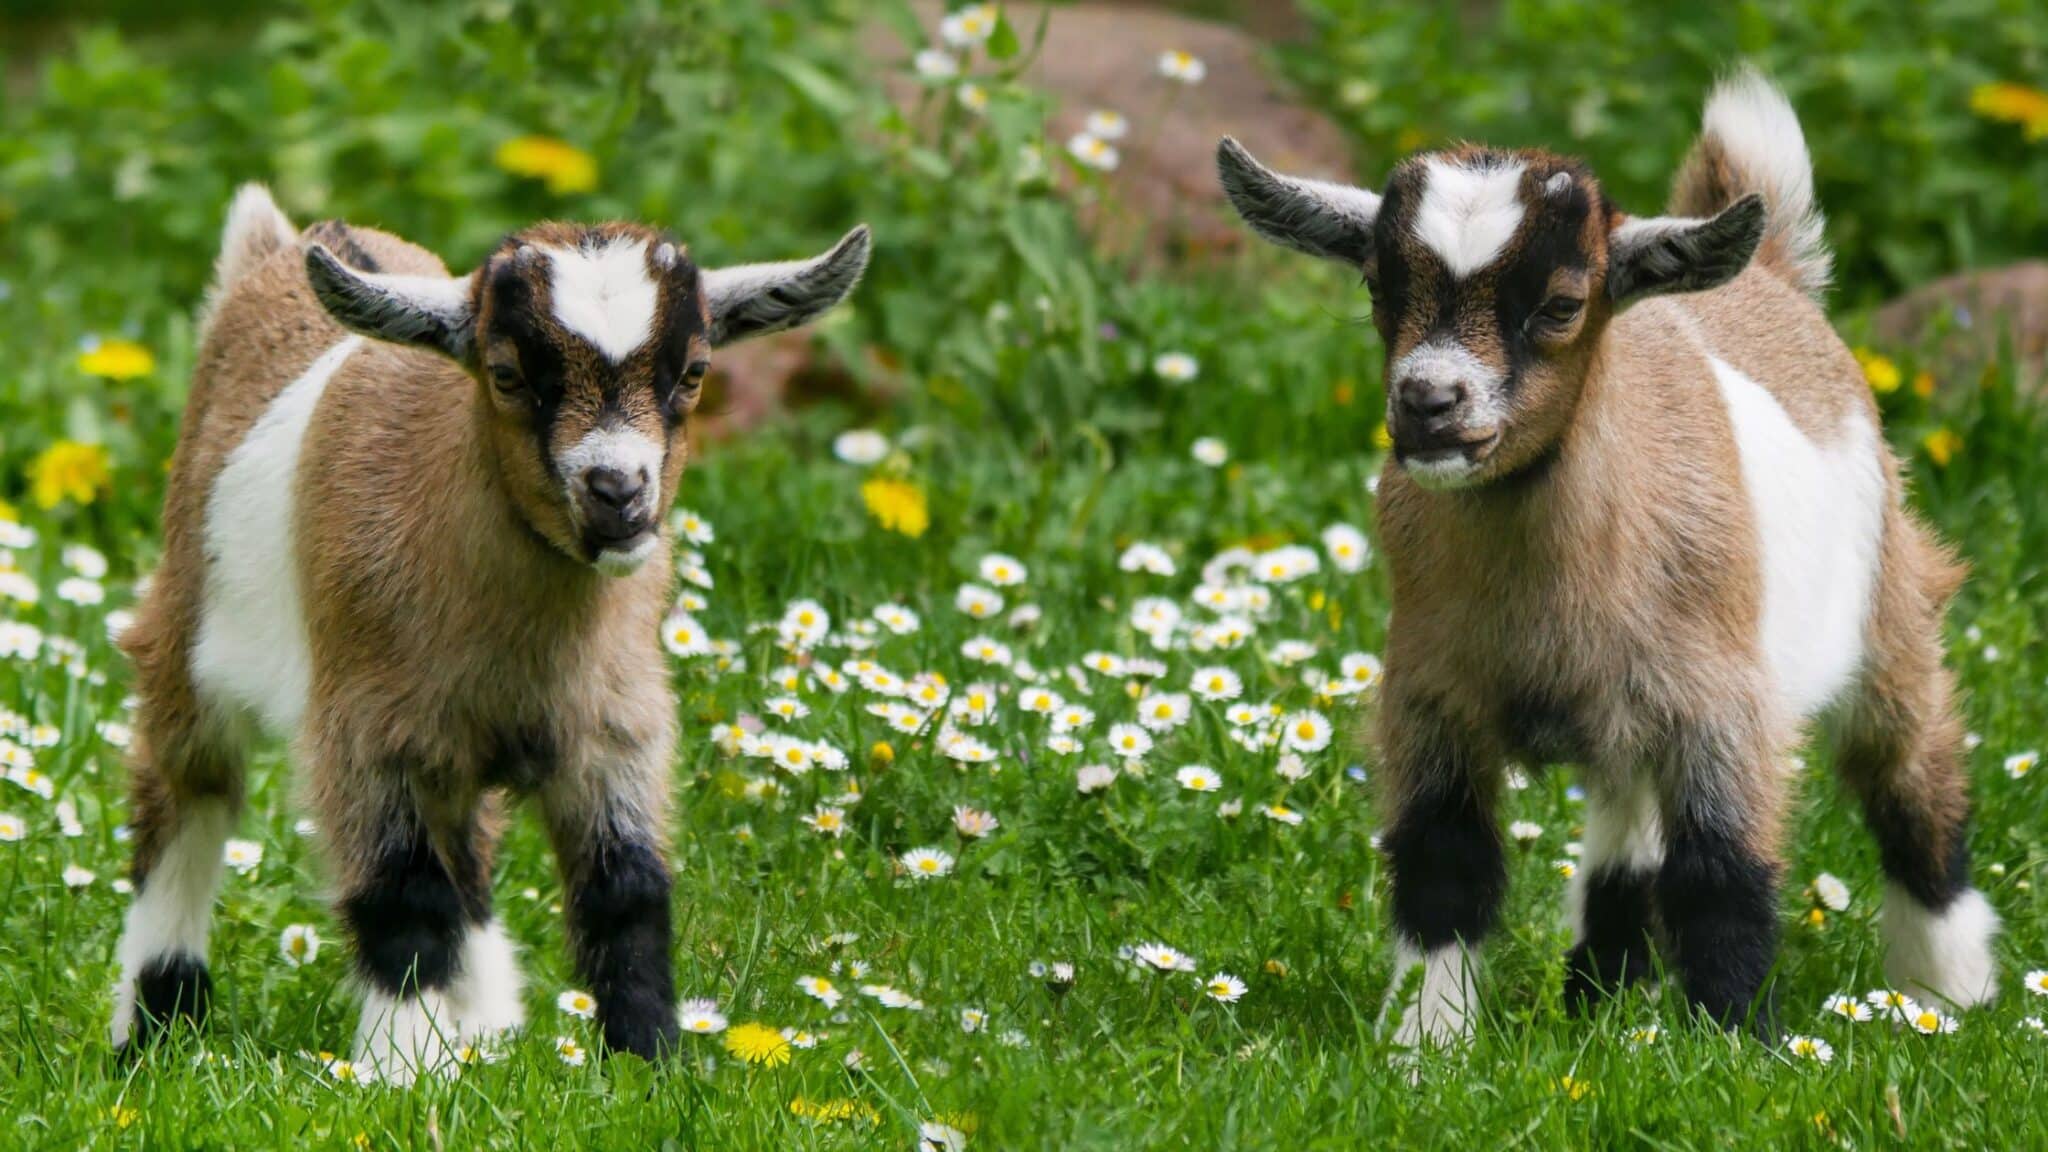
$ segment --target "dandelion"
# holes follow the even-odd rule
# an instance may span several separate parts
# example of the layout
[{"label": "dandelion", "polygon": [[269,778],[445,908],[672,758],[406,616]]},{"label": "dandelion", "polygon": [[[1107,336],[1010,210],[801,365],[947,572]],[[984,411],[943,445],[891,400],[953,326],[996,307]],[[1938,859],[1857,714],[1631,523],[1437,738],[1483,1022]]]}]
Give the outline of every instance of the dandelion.
[{"label": "dandelion", "polygon": [[573,1038],[565,1036],[557,1036],[554,1042],[555,1052],[563,1064],[573,1067],[580,1067],[586,1062],[587,1056],[585,1049]]},{"label": "dandelion", "polygon": [[950,53],[938,48],[926,48],[917,52],[913,59],[913,67],[918,76],[930,80],[946,80],[958,76],[960,69],[959,60]]},{"label": "dandelion", "polygon": [[1228,973],[1219,972],[1208,979],[1204,985],[1204,991],[1212,999],[1225,1004],[1234,1004],[1245,995],[1247,987],[1241,979]]},{"label": "dandelion", "polygon": [[774,1067],[788,1064],[792,1058],[791,1046],[780,1030],[756,1022],[747,1022],[733,1027],[726,1033],[724,1044],[728,1053],[747,1064]]},{"label": "dandelion", "polygon": [[1971,91],[1970,111],[1986,119],[2023,126],[2028,140],[2048,139],[2048,92],[2013,82],[1999,82],[1980,85]]},{"label": "dandelion", "polygon": [[2026,973],[2022,980],[2023,987],[2033,994],[2040,996],[2048,996],[2048,970],[2035,969]]},{"label": "dandelion", "polygon": [[1289,715],[1282,723],[1283,737],[1287,746],[1292,750],[1306,754],[1310,754],[1321,751],[1330,744],[1333,732],[1330,721],[1322,713],[1314,711],[1301,711]]},{"label": "dandelion", "polygon": [[925,494],[919,486],[904,480],[875,476],[864,482],[860,490],[864,504],[871,516],[882,529],[915,539],[921,537],[929,526],[929,513]]},{"label": "dandelion", "polygon": [[1206,65],[1201,59],[1181,50],[1164,51],[1158,58],[1157,66],[1160,76],[1188,85],[1198,84],[1206,77]]},{"label": "dandelion", "polygon": [[995,5],[987,3],[969,5],[943,18],[940,25],[940,37],[948,44],[957,48],[969,48],[987,41],[994,33],[998,19],[998,12]]},{"label": "dandelion", "polygon": [[954,826],[959,834],[967,838],[984,838],[998,828],[1000,823],[996,817],[988,812],[961,805],[954,808],[953,814]]},{"label": "dandelion", "polygon": [[1794,1035],[1787,1040],[1788,1051],[1796,1057],[1812,1060],[1824,1065],[1832,1061],[1834,1054],[1833,1048],[1827,1041],[1810,1036]]},{"label": "dandelion", "polygon": [[843,995],[830,980],[824,977],[808,976],[799,978],[795,983],[798,990],[818,1001],[828,1009],[836,1008],[841,1001]]},{"label": "dandelion", "polygon": [[[1103,765],[1088,765],[1077,769],[1077,790],[1084,795],[1106,789],[1115,783],[1118,775],[1116,769]],[[0,839],[18,839],[19,835],[10,838],[0,834]],[[4,823],[0,823],[0,830],[4,830]]]},{"label": "dandelion", "polygon": [[1143,728],[1137,725],[1125,723],[1112,726],[1107,737],[1113,754],[1128,760],[1142,757],[1151,750],[1153,743],[1151,735]]},{"label": "dandelion", "polygon": [[2003,768],[2009,778],[2017,780],[2025,777],[2037,767],[2040,761],[2040,755],[2038,751],[2029,750],[2006,757],[2003,763]]},{"label": "dandelion", "polygon": [[39,508],[50,510],[66,500],[82,506],[92,504],[99,494],[111,487],[109,451],[102,445],[60,440],[45,448],[29,465],[31,498]]},{"label": "dandelion", "polygon": [[239,874],[246,875],[259,866],[263,858],[264,850],[262,845],[252,841],[237,839],[229,839],[225,844],[223,850],[223,862]]},{"label": "dandelion", "polygon": [[524,135],[505,141],[496,152],[495,161],[499,168],[515,176],[542,181],[551,195],[566,196],[590,191],[597,186],[598,172],[595,159],[587,152],[560,139],[541,135]]},{"label": "dandelion", "polygon": [[1176,772],[1176,778],[1182,788],[1192,792],[1205,793],[1217,791],[1221,786],[1221,778],[1213,769],[1202,765],[1189,765],[1181,768]]},{"label": "dandelion", "polygon": [[1865,347],[1857,347],[1853,352],[1861,367],[1869,387],[1876,393],[1889,394],[1897,391],[1902,382],[1902,373],[1894,361]]},{"label": "dandelion", "polygon": [[590,993],[574,989],[561,992],[558,996],[556,1002],[559,1009],[566,1014],[581,1019],[590,1019],[594,1017],[597,1006],[595,999]]},{"label": "dandelion", "polygon": [[77,368],[84,374],[117,381],[131,380],[151,374],[156,366],[153,355],[146,347],[128,340],[94,340],[77,358]]},{"label": "dandelion", "polygon": [[1103,172],[1115,171],[1120,161],[1120,155],[1117,148],[1098,137],[1084,132],[1076,134],[1069,139],[1067,148],[1071,156],[1084,167]]},{"label": "dandelion", "polygon": [[1173,383],[1184,383],[1194,380],[1199,372],[1199,363],[1194,357],[1182,352],[1175,351],[1161,354],[1154,359],[1152,366],[1154,373],[1163,380]]},{"label": "dandelion", "polygon": [[292,968],[302,967],[314,961],[318,955],[321,942],[315,926],[308,924],[290,924],[282,930],[279,940],[279,953],[285,963]]},{"label": "dandelion", "polygon": [[1909,1022],[1916,1032],[1926,1035],[1955,1033],[1959,1027],[1959,1023],[1955,1018],[1932,1008],[1920,1007],[1911,1016]]},{"label": "dandelion", "polygon": [[1847,994],[1837,994],[1828,998],[1824,1005],[1824,1011],[1828,1014],[1840,1017],[1852,1022],[1867,1022],[1873,1017],[1870,1006]]},{"label": "dandelion", "polygon": [[66,887],[74,890],[88,887],[96,881],[96,873],[92,871],[76,865],[69,865],[62,871],[62,880]]},{"label": "dandelion", "polygon": [[708,999],[685,1000],[678,1008],[678,1021],[682,1031],[700,1035],[718,1034],[727,1028],[727,1019],[718,1009],[716,1002]]},{"label": "dandelion", "polygon": [[1192,972],[1196,966],[1193,958],[1169,946],[1159,943],[1145,943],[1130,949],[1130,957],[1140,964],[1160,972]]},{"label": "dandelion", "polygon": [[1815,898],[1822,906],[1831,911],[1842,912],[1849,907],[1851,900],[1850,891],[1845,883],[1830,873],[1822,873],[1813,880],[1812,889]]},{"label": "dandelion", "polygon": [[1084,131],[1088,134],[1103,140],[1112,141],[1121,140],[1128,134],[1129,124],[1122,114],[1109,110],[1095,110],[1088,114],[1084,123]]},{"label": "dandelion", "polygon": [[1946,468],[1965,446],[1963,436],[1946,426],[1942,426],[1926,434],[1920,441],[1931,462],[1938,468]]},{"label": "dandelion", "polygon": [[941,849],[933,847],[908,850],[899,859],[899,869],[914,879],[925,880],[945,877],[952,872],[955,862],[954,857]]}]

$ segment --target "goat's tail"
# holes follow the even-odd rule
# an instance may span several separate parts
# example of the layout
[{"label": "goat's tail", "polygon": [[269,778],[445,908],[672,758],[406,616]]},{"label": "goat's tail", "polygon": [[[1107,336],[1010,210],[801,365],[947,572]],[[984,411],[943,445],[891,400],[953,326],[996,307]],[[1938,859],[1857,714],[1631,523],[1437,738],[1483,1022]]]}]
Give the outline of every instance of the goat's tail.
[{"label": "goat's tail", "polygon": [[273,254],[297,244],[297,232],[263,185],[254,182],[241,185],[232,201],[223,230],[221,249],[216,259],[214,279],[202,313],[202,335],[219,303],[239,280]]},{"label": "goat's tail", "polygon": [[1754,260],[1818,300],[1828,287],[1832,258],[1823,240],[1824,218],[1815,204],[1811,160],[1797,117],[1783,93],[1753,68],[1744,66],[1718,83],[1706,105],[1701,133],[1674,182],[1669,209],[1675,215],[1702,217],[1714,215],[1747,194],[1760,194],[1766,205],[1766,226]]}]

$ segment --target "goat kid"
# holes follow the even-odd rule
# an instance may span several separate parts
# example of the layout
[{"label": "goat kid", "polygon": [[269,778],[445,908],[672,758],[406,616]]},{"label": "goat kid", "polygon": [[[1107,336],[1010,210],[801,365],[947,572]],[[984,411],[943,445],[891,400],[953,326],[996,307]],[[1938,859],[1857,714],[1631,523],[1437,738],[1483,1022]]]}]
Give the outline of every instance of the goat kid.
[{"label": "goat kid", "polygon": [[1900,474],[1857,364],[1816,305],[1829,273],[1803,132],[1781,92],[1745,70],[1712,93],[1700,138],[1675,183],[1668,217],[1638,218],[1618,210],[1583,163],[1546,153],[1464,146],[1403,161],[1382,193],[1271,173],[1229,139],[1219,147],[1221,181],[1238,212],[1267,240],[1363,271],[1384,349],[1392,451],[1377,497],[1393,596],[1379,725],[1397,970],[1389,1005],[1402,1046],[1468,1036],[1475,1010],[1471,953],[1494,925],[1507,877],[1494,813],[1504,765],[1512,759],[1579,764],[1588,796],[1583,855],[1572,893],[1577,939],[1567,959],[1567,1003],[1578,1010],[1651,972],[1653,930],[1690,1001],[1718,1021],[1766,1027],[1786,801],[1800,728],[1827,713],[1840,719],[1836,767],[1861,802],[1888,880],[1883,925],[1893,986],[1962,1007],[1993,997],[1995,913],[1969,880],[1966,779],[1953,679],[1942,666],[1941,615],[1963,571],[1901,503]]},{"label": "goat kid", "polygon": [[515,948],[491,913],[490,876],[502,793],[536,797],[565,878],[568,931],[608,1048],[654,1057],[676,1040],[665,817],[676,710],[657,636],[672,577],[663,526],[689,452],[685,429],[714,347],[814,320],[852,290],[868,259],[864,227],[815,260],[701,271],[673,239],[643,226],[542,224],[511,235],[471,274],[453,277],[433,254],[386,233],[329,221],[297,234],[261,187],[244,187],[231,208],[166,499],[164,558],[123,644],[136,667],[138,706],[131,779],[135,898],[123,933],[112,1035],[117,1047],[208,1011],[207,931],[226,840],[241,808],[249,721],[294,739],[367,996],[354,1050],[363,1074],[402,1081],[445,1064],[458,1045],[523,1022]]}]

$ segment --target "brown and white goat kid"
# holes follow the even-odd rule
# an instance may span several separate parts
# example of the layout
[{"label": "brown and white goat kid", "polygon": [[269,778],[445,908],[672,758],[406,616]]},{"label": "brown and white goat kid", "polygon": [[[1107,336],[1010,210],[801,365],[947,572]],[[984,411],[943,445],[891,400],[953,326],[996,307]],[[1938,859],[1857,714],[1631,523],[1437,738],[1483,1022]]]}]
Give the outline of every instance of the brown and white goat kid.
[{"label": "brown and white goat kid", "polygon": [[112,1034],[117,1047],[208,1009],[207,932],[224,846],[242,802],[247,721],[294,738],[367,995],[355,1049],[364,1074],[403,1080],[444,1063],[458,1042],[519,1025],[523,1009],[514,949],[490,910],[490,870],[503,792],[537,797],[565,879],[568,930],[608,1048],[653,1057],[676,1040],[665,819],[676,710],[658,637],[672,576],[663,525],[689,452],[685,427],[714,347],[813,320],[852,290],[868,259],[865,227],[814,260],[701,271],[673,239],[643,226],[542,224],[511,235],[472,274],[455,277],[429,252],[383,232],[328,221],[297,234],[261,187],[245,187],[231,209],[165,505],[165,556],[124,644],[137,669],[139,705],[131,777],[135,901],[127,917]]},{"label": "brown and white goat kid", "polygon": [[[1495,809],[1505,763],[1516,758],[1581,766],[1588,805],[1565,993],[1575,1009],[1650,972],[1652,924],[1660,924],[1670,967],[1697,1008],[1732,1025],[1756,1008],[1775,955],[1790,751],[1806,723],[1830,712],[1842,721],[1837,767],[1862,804],[1889,882],[1884,914],[1891,982],[1918,995],[1965,1007],[1993,996],[1995,913],[1969,880],[1966,780],[1952,678],[1942,665],[1941,616],[1962,570],[1901,504],[1900,476],[1857,364],[1815,305],[1829,274],[1803,134],[1783,94],[1747,70],[1717,88],[1664,218],[1624,215],[1581,162],[1541,152],[1462,147],[1401,162],[1383,193],[1272,174],[1228,139],[1219,150],[1222,183],[1242,216],[1268,240],[1363,270],[1385,354],[1391,453],[1377,497],[1393,592],[1380,723],[1397,964],[1398,1043],[1466,1036],[1475,1006],[1469,954],[1494,924],[1506,880]],[[1404,976],[1423,970],[1412,1006]]]}]

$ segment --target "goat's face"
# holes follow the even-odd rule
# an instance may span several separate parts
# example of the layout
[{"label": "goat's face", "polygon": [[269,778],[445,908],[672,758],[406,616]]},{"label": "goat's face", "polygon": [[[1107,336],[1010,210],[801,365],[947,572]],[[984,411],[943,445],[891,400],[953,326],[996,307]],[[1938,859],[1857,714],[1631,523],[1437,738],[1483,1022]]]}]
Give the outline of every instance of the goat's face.
[{"label": "goat's face", "polygon": [[1413,157],[1396,168],[1384,193],[1275,175],[1227,139],[1218,153],[1223,183],[1237,209],[1266,239],[1359,268],[1372,293],[1373,320],[1386,351],[1387,423],[1397,461],[1420,486],[1438,489],[1472,487],[1516,472],[1550,452],[1570,423],[1592,354],[1613,312],[1648,294],[1701,290],[1726,282],[1742,271],[1762,234],[1762,201],[1747,198],[1712,219],[1628,219],[1607,200],[1592,174],[1575,161],[1542,153],[1465,148]]},{"label": "goat's face", "polygon": [[345,326],[380,338],[430,347],[455,359],[476,379],[480,417],[498,479],[523,519],[562,552],[611,576],[632,572],[653,553],[687,457],[686,418],[696,405],[714,347],[809,321],[845,297],[864,269],[869,242],[864,227],[815,260],[701,271],[676,243],[655,231],[626,223],[588,227],[546,223],[511,235],[471,276],[445,279],[376,275],[348,267],[318,244],[307,249],[308,276],[323,305]]}]

